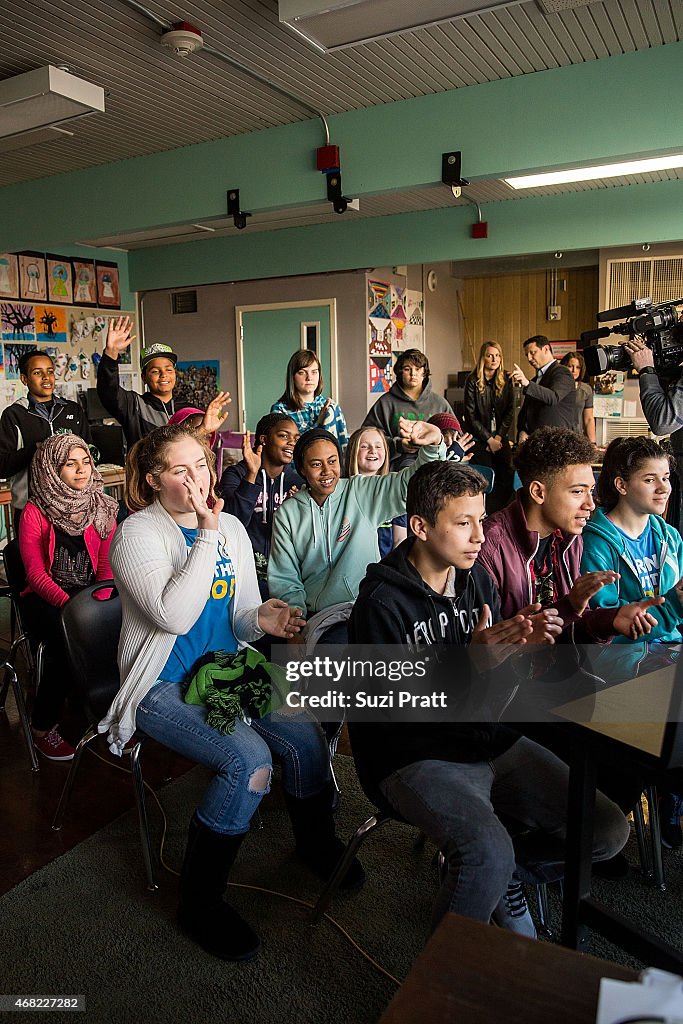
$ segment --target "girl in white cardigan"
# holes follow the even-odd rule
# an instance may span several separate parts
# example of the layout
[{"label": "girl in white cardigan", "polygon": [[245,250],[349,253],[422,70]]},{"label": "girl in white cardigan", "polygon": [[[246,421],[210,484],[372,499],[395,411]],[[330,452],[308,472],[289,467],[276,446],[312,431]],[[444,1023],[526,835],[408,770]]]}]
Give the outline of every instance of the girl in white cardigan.
[{"label": "girl in white cardigan", "polygon": [[[180,883],[179,923],[208,951],[225,960],[249,960],[259,951],[259,939],[244,919],[222,900],[230,871],[253,814],[269,789],[273,753],[282,764],[284,792],[300,857],[321,877],[329,876],[344,848],[334,833],[329,753],[320,725],[307,716],[276,713],[250,722],[238,719],[233,733],[225,736],[206,724],[206,708],[184,703],[184,693],[198,659],[211,650],[235,651],[266,633],[287,638],[296,634],[304,623],[300,611],[275,598],[261,604],[250,541],[238,519],[222,513],[223,501],[210,499],[215,482],[214,457],[202,440],[180,425],[156,429],[132,448],[127,460],[126,501],[133,514],[116,530],[109,558],[122,603],[122,628],[119,649],[121,688],[99,729],[107,732],[111,751],[118,754],[137,728],[185,756],[214,769],[215,774],[192,818]],[[350,884],[363,882],[362,868],[357,864]]]}]

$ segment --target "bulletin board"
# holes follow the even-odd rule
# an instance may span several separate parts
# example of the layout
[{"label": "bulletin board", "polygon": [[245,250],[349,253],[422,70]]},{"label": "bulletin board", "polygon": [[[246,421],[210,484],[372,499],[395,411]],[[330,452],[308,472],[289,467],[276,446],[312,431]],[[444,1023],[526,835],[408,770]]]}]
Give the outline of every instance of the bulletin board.
[{"label": "bulletin board", "polygon": [[[27,390],[19,378],[18,361],[25,352],[37,349],[50,355],[55,363],[56,395],[74,401],[89,388],[95,388],[97,370],[105,344],[109,321],[120,316],[130,316],[137,334],[135,312],[116,311],[98,308],[60,305],[47,302],[32,303],[21,300],[0,298],[0,412],[19,398],[27,395]],[[120,384],[128,390],[142,391],[139,369],[139,350],[137,339],[120,358]]]}]

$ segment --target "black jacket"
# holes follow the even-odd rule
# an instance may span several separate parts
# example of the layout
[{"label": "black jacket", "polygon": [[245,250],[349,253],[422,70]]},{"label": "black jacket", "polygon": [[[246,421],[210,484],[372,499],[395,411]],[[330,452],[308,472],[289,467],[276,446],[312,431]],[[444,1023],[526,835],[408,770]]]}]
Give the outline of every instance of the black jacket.
[{"label": "black jacket", "polygon": [[[294,487],[300,488],[304,482],[292,465],[286,466],[278,477],[270,478],[263,469],[258,473],[256,482],[252,483],[245,479],[247,471],[246,463],[242,461],[227,468],[221,478],[218,489],[225,502],[225,511],[235,516],[245,527],[250,538],[254,552],[262,555],[267,562],[270,551],[273,518],[275,513],[285,499],[290,488]],[[257,573],[259,570],[259,562],[257,558]],[[263,513],[265,499],[265,520]]]},{"label": "black jacket", "polygon": [[166,425],[170,417],[173,413],[191,405],[182,401],[165,403],[150,393],[140,394],[119,387],[119,363],[103,352],[97,373],[97,392],[103,406],[122,426],[128,447],[160,426]]},{"label": "black jacket", "polygon": [[518,432],[524,431],[529,435],[542,426],[550,426],[574,429],[576,418],[576,392],[575,383],[569,369],[555,361],[543,374],[541,384],[537,383],[535,379],[529,383],[525,390],[525,397],[518,419]]},{"label": "black jacket", "polygon": [[47,416],[41,415],[27,397],[20,399],[4,410],[0,422],[0,477],[11,478],[12,506],[16,509],[23,509],[28,499],[28,488],[29,466],[38,444],[53,434],[72,433],[91,443],[91,434],[86,414],[78,404],[55,396]]},{"label": "black jacket", "polygon": [[[494,623],[500,620],[498,595],[488,574],[477,564],[472,570],[456,572],[455,598],[438,595],[424,582],[407,558],[415,539],[409,538],[378,564],[369,566],[349,622],[349,635],[352,643],[405,645],[411,648],[436,645],[468,645],[484,604],[489,606]],[[359,778],[369,795],[376,794],[378,784],[398,769],[421,760],[440,760],[470,763],[494,758],[510,747],[517,737],[516,732],[494,723],[473,724],[446,721],[442,723],[349,723],[349,733]],[[463,688],[469,687],[469,680],[463,680]]]},{"label": "black jacket", "polygon": [[466,428],[476,440],[486,446],[490,437],[495,435],[491,429],[492,415],[495,410],[496,432],[504,441],[508,438],[512,423],[514,408],[511,378],[507,374],[504,388],[500,396],[496,395],[494,382],[485,382],[483,394],[477,388],[477,376],[475,371],[467,378],[464,397],[466,424]]}]

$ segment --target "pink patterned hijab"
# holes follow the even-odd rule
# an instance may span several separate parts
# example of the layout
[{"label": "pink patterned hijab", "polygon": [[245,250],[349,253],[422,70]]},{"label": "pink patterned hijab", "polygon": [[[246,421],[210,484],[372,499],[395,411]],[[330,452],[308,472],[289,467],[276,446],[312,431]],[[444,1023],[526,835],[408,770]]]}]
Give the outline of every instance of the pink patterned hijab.
[{"label": "pink patterned hijab", "polygon": [[55,527],[72,536],[82,535],[91,524],[102,538],[106,538],[114,527],[118,510],[118,501],[105,493],[102,477],[94,465],[88,486],[83,490],[75,490],[61,480],[60,473],[75,447],[88,451],[87,442],[74,434],[55,434],[38,445],[31,463],[29,499]]}]

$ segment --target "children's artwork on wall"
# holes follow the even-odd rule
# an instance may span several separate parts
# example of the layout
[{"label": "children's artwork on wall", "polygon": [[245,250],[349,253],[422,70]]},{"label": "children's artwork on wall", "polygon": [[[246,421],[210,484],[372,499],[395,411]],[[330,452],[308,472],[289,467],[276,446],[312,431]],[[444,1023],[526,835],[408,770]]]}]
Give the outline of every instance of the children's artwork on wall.
[{"label": "children's artwork on wall", "polygon": [[406,297],[405,310],[407,321],[404,331],[404,348],[416,348],[424,352],[424,330],[423,297],[421,292],[406,290]]},{"label": "children's artwork on wall", "polygon": [[0,374],[4,373],[4,356],[3,347],[4,346],[0,345]]},{"label": "children's artwork on wall", "polygon": [[36,339],[39,343],[58,344],[65,344],[67,340],[67,314],[64,308],[57,306],[45,306],[37,305],[35,309],[36,331]]},{"label": "children's artwork on wall", "polygon": [[120,299],[119,272],[118,265],[113,263],[98,262],[96,264],[96,270],[98,305],[106,307],[120,308]]},{"label": "children's artwork on wall", "polygon": [[72,260],[73,275],[74,303],[84,305],[97,305],[97,284],[94,261]]},{"label": "children's artwork on wall", "polygon": [[219,361],[209,360],[196,360],[189,362],[177,362],[176,367],[177,382],[174,394],[176,400],[189,403],[201,409],[205,409],[219,391],[219,383],[220,365]]},{"label": "children's artwork on wall", "polygon": [[18,255],[19,271],[19,286],[20,298],[34,302],[46,301],[47,297],[46,268],[44,255],[36,253],[23,253]]},{"label": "children's artwork on wall", "polygon": [[395,349],[401,347],[404,336],[404,330],[406,325],[407,319],[405,308],[405,287],[392,286],[391,293],[391,318],[393,326],[393,344]]},{"label": "children's artwork on wall", "polygon": [[390,283],[387,282],[368,279],[368,308],[371,312],[378,305],[382,305],[385,309],[388,317],[390,310]]},{"label": "children's artwork on wall", "polygon": [[19,278],[18,259],[17,255],[10,253],[0,253],[0,297],[5,298],[19,298]]},{"label": "children's artwork on wall", "polygon": [[391,355],[392,350],[391,339],[387,339],[384,335],[381,338],[371,335],[371,339],[369,343],[368,352],[369,356],[374,356]]},{"label": "children's artwork on wall", "polygon": [[3,347],[4,349],[4,359],[5,379],[8,381],[18,381],[20,377],[19,370],[19,359],[26,353],[35,350],[35,344],[9,343],[5,343]]},{"label": "children's artwork on wall", "polygon": [[36,337],[34,306],[29,304],[9,303],[0,303],[0,328],[3,341],[35,341]]},{"label": "children's artwork on wall", "polygon": [[388,392],[391,386],[391,371],[392,361],[390,356],[385,357],[371,357],[369,369],[369,389],[372,394]]},{"label": "children's artwork on wall", "polygon": [[61,257],[48,254],[46,259],[47,273],[48,301],[66,304],[71,304],[73,300],[72,268],[70,260],[66,260]]}]

